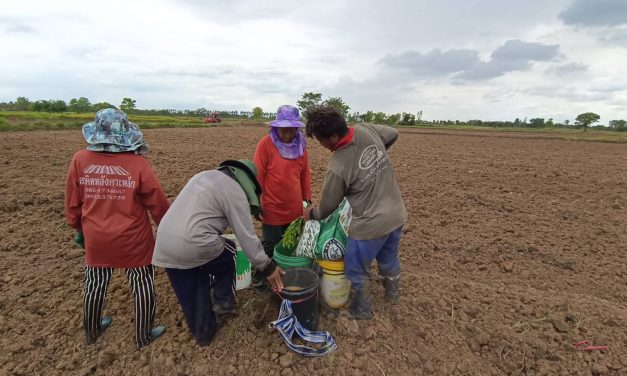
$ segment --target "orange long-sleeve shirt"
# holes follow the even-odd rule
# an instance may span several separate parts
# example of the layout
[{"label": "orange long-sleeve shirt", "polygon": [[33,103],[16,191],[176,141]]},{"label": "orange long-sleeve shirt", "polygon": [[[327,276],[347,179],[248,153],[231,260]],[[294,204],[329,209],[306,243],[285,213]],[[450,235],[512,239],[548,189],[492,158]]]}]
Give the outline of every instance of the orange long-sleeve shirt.
[{"label": "orange long-sleeve shirt", "polygon": [[146,159],[133,153],[111,153],[82,150],[74,155],[69,168],[66,184],[65,201],[65,213],[68,224],[75,229],[83,232],[85,240],[85,256],[87,265],[97,267],[131,268],[150,265],[154,247],[154,238],[148,216],[147,209],[154,220],[158,224],[169,208],[169,204],[161,186]]},{"label": "orange long-sleeve shirt", "polygon": [[254,157],[254,162],[258,170],[258,179],[262,189],[261,199],[263,223],[270,225],[287,225],[297,218],[303,215],[302,200],[311,200],[311,178],[308,160],[307,151],[305,150],[303,156],[296,159],[286,159],[281,156],[277,148],[273,143],[269,135],[262,137],[257,146]]}]

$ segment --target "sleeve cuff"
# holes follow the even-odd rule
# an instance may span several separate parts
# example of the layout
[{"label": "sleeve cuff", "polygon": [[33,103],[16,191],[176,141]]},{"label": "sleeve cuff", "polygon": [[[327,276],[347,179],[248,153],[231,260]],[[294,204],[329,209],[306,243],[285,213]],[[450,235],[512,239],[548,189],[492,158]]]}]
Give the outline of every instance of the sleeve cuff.
[{"label": "sleeve cuff", "polygon": [[276,262],[275,264],[274,260],[270,259],[270,263],[265,267],[265,269],[260,272],[262,277],[266,278],[272,274],[276,269]]}]

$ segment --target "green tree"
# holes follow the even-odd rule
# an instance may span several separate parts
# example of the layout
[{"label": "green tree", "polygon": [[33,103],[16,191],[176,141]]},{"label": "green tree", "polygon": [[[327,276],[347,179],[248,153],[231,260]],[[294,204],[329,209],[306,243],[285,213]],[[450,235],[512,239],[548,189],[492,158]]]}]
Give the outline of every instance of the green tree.
[{"label": "green tree", "polygon": [[341,97],[330,97],[324,101],[324,104],[327,105],[334,107],[340,111],[344,117],[347,117],[350,109],[350,106],[349,106],[345,103]]},{"label": "green tree", "polygon": [[400,124],[405,125],[415,125],[415,115],[410,113],[407,113],[403,112],[402,117]]},{"label": "green tree", "polygon": [[262,119],[263,117],[263,109],[260,107],[254,107],[252,110],[252,118],[255,119]]},{"label": "green tree", "polygon": [[401,114],[400,113],[396,113],[396,114],[389,115],[386,121],[387,124],[393,125],[399,122],[401,118]]},{"label": "green tree", "polygon": [[80,113],[84,113],[93,111],[92,110],[92,106],[89,100],[90,99],[88,99],[84,97],[77,98],[79,99],[74,98],[69,101],[68,107],[69,111]]},{"label": "green tree", "polygon": [[49,111],[52,112],[56,112],[58,113],[67,111],[67,105],[65,101],[61,100],[50,100],[49,103]]},{"label": "green tree", "polygon": [[347,119],[346,120],[353,123],[355,122],[359,122],[360,120],[360,116],[359,112],[355,112],[353,113],[348,115]]},{"label": "green tree", "polygon": [[28,111],[30,107],[31,103],[28,98],[24,97],[19,97],[16,99],[15,106],[15,110],[20,111]]},{"label": "green tree", "polygon": [[122,103],[121,101],[120,109],[123,111],[127,111],[132,110],[136,108],[136,100],[129,98],[123,98]]},{"label": "green tree", "polygon": [[90,107],[92,107],[92,111],[94,111],[96,112],[103,109],[112,108],[116,108],[115,106],[107,102],[99,102],[94,104]]},{"label": "green tree", "polygon": [[529,120],[529,127],[536,128],[541,128],[545,126],[545,120],[542,118],[534,118]]},{"label": "green tree", "polygon": [[575,123],[577,127],[582,127],[582,125],[584,129],[584,133],[587,129],[587,127],[594,123],[599,121],[600,120],[600,116],[598,114],[590,112],[586,112],[588,113],[583,113],[578,115],[575,120]]},{"label": "green tree", "polygon": [[365,113],[360,115],[360,120],[363,122],[372,122],[374,118],[374,112],[369,110]]},{"label": "green tree", "polygon": [[43,112],[56,112],[58,113],[67,111],[67,106],[64,100],[39,100],[37,101],[33,102],[32,101],[28,109],[32,111]]},{"label": "green tree", "polygon": [[385,113],[381,112],[378,112],[374,114],[374,117],[373,122],[377,124],[385,124],[386,122],[387,116]]},{"label": "green tree", "polygon": [[322,94],[310,92],[305,92],[302,96],[301,100],[297,101],[297,106],[299,107],[302,117],[306,117],[307,110],[314,106],[321,104],[322,98]]},{"label": "green tree", "polygon": [[623,132],[627,131],[627,121],[623,120],[611,120],[609,123],[609,127],[616,131]]},{"label": "green tree", "polygon": [[42,112],[49,111],[49,101],[42,100],[38,100],[30,103],[29,108],[30,111]]}]

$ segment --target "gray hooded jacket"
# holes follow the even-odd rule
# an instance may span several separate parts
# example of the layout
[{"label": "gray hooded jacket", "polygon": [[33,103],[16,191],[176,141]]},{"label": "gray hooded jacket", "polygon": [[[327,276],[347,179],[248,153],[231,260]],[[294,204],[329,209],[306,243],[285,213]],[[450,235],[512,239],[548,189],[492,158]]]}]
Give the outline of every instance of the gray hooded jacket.
[{"label": "gray hooded jacket", "polygon": [[218,170],[208,170],[193,176],[179,194],[162,220],[158,228],[152,263],[157,266],[169,268],[188,269],[202,265],[218,257],[224,250],[224,240],[222,235],[229,226],[253,265],[258,271],[263,271],[272,262],[263,250],[261,243],[257,236],[252,222],[249,203],[243,190],[235,180]]}]

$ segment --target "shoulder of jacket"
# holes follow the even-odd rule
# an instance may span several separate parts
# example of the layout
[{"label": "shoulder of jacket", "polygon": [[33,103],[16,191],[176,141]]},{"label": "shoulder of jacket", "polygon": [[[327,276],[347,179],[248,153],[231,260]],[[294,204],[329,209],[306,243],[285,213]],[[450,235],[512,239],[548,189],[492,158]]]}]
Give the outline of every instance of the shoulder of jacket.
[{"label": "shoulder of jacket", "polygon": [[84,155],[89,155],[91,152],[89,150],[85,149],[81,149],[81,150],[76,151],[73,156],[74,158],[81,157],[86,156]]},{"label": "shoulder of jacket", "polygon": [[265,134],[261,139],[259,143],[264,145],[265,146],[266,146],[273,143],[272,142],[271,138],[269,134]]}]

